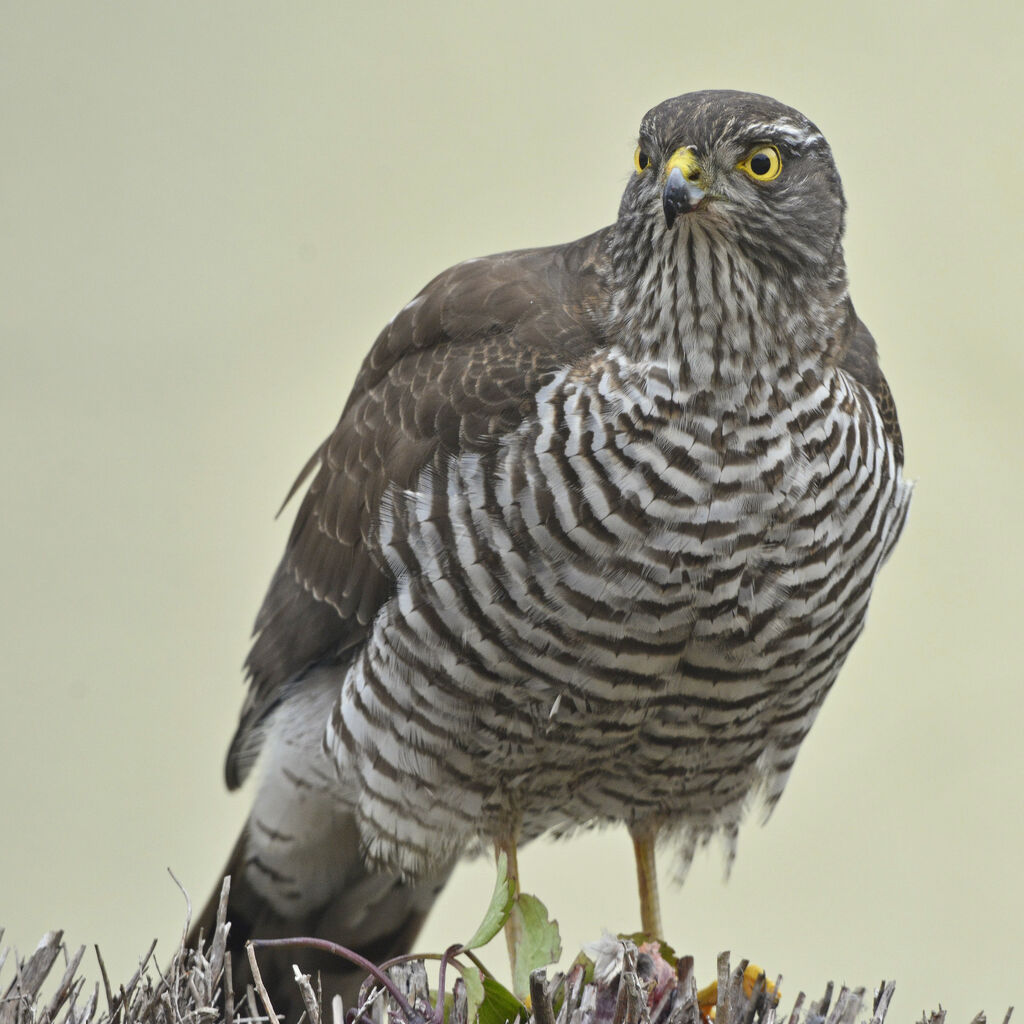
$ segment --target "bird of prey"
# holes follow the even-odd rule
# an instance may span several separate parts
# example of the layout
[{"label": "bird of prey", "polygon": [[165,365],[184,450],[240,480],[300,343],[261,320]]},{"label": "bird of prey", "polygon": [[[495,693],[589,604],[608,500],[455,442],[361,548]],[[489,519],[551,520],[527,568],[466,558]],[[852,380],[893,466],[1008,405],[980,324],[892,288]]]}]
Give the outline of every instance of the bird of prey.
[{"label": "bird of prey", "polygon": [[[845,202],[831,151],[821,132],[803,114],[764,95],[706,90],[667,100],[643,116],[631,174],[614,223],[576,242],[468,260],[438,275],[383,328],[363,364],[338,423],[302,471],[292,493],[308,482],[283,556],[257,618],[248,667],[249,690],[225,768],[232,789],[262,762],[252,811],[231,858],[233,938],[324,935],[378,960],[406,949],[457,859],[481,843],[507,850],[538,835],[624,821],[636,846],[643,929],[659,934],[653,844],[672,844],[684,862],[715,833],[730,846],[753,795],[770,811],[781,795],[803,740],[864,623],[875,577],[901,533],[910,499],[896,409],[870,334],[850,302],[842,244]],[[282,984],[290,978],[291,951],[263,971]],[[328,985],[345,986],[338,964],[324,962]]]}]

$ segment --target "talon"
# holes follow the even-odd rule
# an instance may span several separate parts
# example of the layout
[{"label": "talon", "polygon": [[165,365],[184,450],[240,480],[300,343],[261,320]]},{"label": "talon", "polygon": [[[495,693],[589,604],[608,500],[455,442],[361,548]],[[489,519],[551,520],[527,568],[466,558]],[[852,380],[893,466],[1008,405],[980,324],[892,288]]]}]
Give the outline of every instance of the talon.
[{"label": "talon", "polygon": [[[758,965],[750,963],[743,974],[743,989],[745,996],[749,999],[752,995],[760,977],[765,975],[765,990],[767,995],[772,996],[776,994],[775,984],[767,980],[766,972]],[[714,1021],[717,1002],[718,990],[717,980],[697,992],[697,998],[699,1009],[703,1018],[708,1021]]]},{"label": "talon", "polygon": [[750,998],[761,976],[765,976],[765,991],[767,995],[772,996],[776,995],[776,989],[775,984],[768,980],[766,972],[763,968],[755,964],[750,964],[744,973],[743,980],[743,986],[745,995]]}]

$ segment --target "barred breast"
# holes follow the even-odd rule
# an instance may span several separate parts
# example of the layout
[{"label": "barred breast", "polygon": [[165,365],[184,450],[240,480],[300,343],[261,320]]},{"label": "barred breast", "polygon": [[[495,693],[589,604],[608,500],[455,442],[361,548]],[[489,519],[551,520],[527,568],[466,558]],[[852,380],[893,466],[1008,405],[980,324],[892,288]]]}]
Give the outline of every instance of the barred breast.
[{"label": "barred breast", "polygon": [[535,413],[494,452],[467,454],[423,473],[415,489],[387,495],[380,538],[398,580],[397,592],[376,618],[371,636],[347,672],[325,741],[348,786],[367,852],[375,860],[414,875],[462,851],[470,840],[520,830],[524,837],[594,822],[649,819],[678,832],[684,859],[716,829],[731,836],[752,791],[760,789],[769,810],[781,793],[799,746],[864,622],[872,581],[899,535],[910,499],[873,395],[839,368],[797,362],[770,381],[760,372],[729,388],[679,384],[678,366],[615,349],[559,373],[536,395]]},{"label": "barred breast", "polygon": [[[259,615],[246,667],[250,685],[225,767],[228,785],[238,787],[260,757],[263,767],[252,813],[232,856],[231,941],[239,951],[250,936],[310,934],[338,938],[376,961],[406,951],[439,887],[467,847],[492,841],[508,853],[530,836],[612,821],[627,823],[636,849],[643,930],[662,932],[654,884],[653,841],[674,838],[684,868],[697,845],[720,832],[732,849],[741,817],[757,794],[769,812],[783,790],[799,747],[864,622],[874,579],[901,532],[909,503],[899,423],[872,336],[853,310],[842,247],[845,205],[838,171],[822,133],[800,113],[763,95],[711,90],[665,101],[642,118],[631,175],[615,223],[573,242],[468,260],[437,275],[384,327],[364,361],[336,426],[301,472],[292,494],[309,482]],[[290,952],[276,960],[275,1002],[293,973]],[[351,998],[358,980],[335,967],[327,985]],[[218,906],[214,898],[199,922],[209,932]]]}]

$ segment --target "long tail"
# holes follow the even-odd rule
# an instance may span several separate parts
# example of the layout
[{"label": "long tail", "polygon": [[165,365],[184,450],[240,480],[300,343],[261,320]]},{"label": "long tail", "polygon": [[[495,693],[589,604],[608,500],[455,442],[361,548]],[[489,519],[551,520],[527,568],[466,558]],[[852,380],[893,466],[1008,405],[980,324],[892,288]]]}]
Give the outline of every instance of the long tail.
[{"label": "long tail", "polygon": [[[243,947],[250,938],[321,937],[354,950],[376,963],[408,951],[428,912],[452,870],[450,865],[414,883],[391,873],[369,870],[362,859],[356,822],[338,800],[339,780],[327,764],[320,739],[333,686],[310,690],[284,707],[272,724],[264,746],[261,779],[251,814],[224,870],[231,878],[228,914],[236,1006],[251,978]],[[365,974],[341,959],[298,947],[258,950],[258,964],[276,1012],[294,1021],[303,1009],[291,964],[320,977],[325,1005],[339,993],[347,1009],[352,1006]],[[214,931],[220,886],[194,922],[187,941],[194,946],[201,931],[208,938]]]},{"label": "long tail", "polygon": [[[247,939],[313,937],[325,938],[354,950],[376,964],[408,951],[446,878],[410,884],[393,875],[373,874],[360,866],[346,877],[343,887],[328,900],[293,916],[281,913],[256,886],[248,853],[248,825],[236,844],[224,873],[231,876],[228,917],[231,924],[228,946],[233,955],[232,969],[236,1006],[244,998],[246,985],[252,982],[244,949]],[[347,1009],[354,1004],[365,973],[343,960],[314,950],[291,947],[284,949],[262,949],[256,953],[261,974],[277,1013],[292,1022],[301,1014],[302,1006],[292,967],[296,963],[305,974],[319,975],[325,1006],[338,993]],[[186,943],[195,946],[201,934],[208,938],[213,932],[219,897],[219,886],[193,924]]]}]

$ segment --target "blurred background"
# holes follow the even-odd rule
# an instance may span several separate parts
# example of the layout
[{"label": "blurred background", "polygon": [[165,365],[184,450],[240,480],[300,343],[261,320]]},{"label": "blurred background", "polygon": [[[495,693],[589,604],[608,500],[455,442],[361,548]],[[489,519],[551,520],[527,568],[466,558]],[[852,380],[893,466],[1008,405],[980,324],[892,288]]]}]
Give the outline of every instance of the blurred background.
[{"label": "blurred background", "polygon": [[[711,86],[765,91],[806,112],[831,139],[849,199],[847,256],[856,306],[877,337],[904,427],[908,473],[919,481],[910,524],[876,591],[869,624],[803,749],[787,793],[767,829],[748,826],[728,885],[716,849],[700,855],[685,887],[664,891],[669,937],[710,981],[719,949],[783,972],[787,1005],[801,987],[817,998],[826,980],[868,985],[896,976],[893,1021],[908,1021],[941,1002],[956,1023],[1024,1000],[1024,685],[1022,653],[1021,292],[1023,9],[1004,0],[919,4],[720,3],[310,4],[176,2],[2,4],[0,40],[0,470],[3,528],[0,537],[0,925],[23,952],[47,929],[64,928],[69,944],[99,943],[116,982],[157,935],[165,962],[185,915],[169,866],[199,904],[214,883],[247,810],[248,795],[224,792],[221,763],[240,703],[249,629],[291,522],[273,516],[299,468],[337,419],[360,361],[380,328],[433,274],[466,256],[573,239],[613,220],[643,112],[669,95]],[[629,839],[617,830],[524,850],[521,875],[561,922],[565,949],[639,924]],[[461,867],[422,935],[421,948],[440,949],[472,932],[493,882],[490,863]],[[484,958],[504,962],[500,939]]]}]

